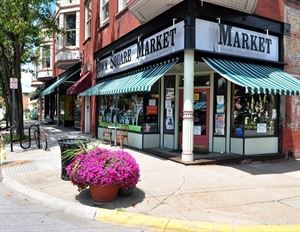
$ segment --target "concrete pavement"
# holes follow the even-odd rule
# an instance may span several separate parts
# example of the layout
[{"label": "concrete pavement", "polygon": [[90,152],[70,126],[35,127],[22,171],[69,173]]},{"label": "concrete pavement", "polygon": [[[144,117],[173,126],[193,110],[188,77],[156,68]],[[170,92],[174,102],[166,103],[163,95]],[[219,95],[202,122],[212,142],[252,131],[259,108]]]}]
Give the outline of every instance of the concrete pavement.
[{"label": "concrete pavement", "polygon": [[[159,231],[300,231],[300,160],[289,160],[281,162],[273,162],[255,163],[227,166],[214,165],[200,166],[187,166],[146,154],[135,150],[125,149],[135,157],[140,166],[141,172],[141,180],[138,184],[136,191],[130,196],[119,196],[115,201],[108,203],[97,203],[90,199],[88,190],[77,192],[77,188],[68,181],[60,180],[60,150],[56,142],[60,138],[72,137],[76,138],[88,136],[77,131],[53,126],[45,126],[50,142],[50,151],[45,151],[34,148],[26,151],[16,147],[14,152],[10,152],[7,146],[7,160],[1,167],[4,184],[13,191],[18,191],[45,205],[71,214],[96,220],[138,227],[147,227]],[[108,149],[118,149],[104,144]]]}]

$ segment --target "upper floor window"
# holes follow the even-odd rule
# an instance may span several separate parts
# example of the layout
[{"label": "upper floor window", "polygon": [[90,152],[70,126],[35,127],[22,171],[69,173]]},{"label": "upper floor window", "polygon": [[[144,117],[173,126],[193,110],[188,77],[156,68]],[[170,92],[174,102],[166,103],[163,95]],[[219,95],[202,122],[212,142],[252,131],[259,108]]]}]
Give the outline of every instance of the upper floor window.
[{"label": "upper floor window", "polygon": [[42,47],[42,66],[43,70],[45,68],[50,68],[50,45],[46,45]]},{"label": "upper floor window", "polygon": [[66,41],[66,46],[75,46],[76,44],[76,13],[72,14],[70,14],[66,15],[65,20],[66,18],[65,23]]},{"label": "upper floor window", "polygon": [[87,0],[85,4],[85,39],[89,38],[91,35],[91,25],[92,9],[92,2],[91,0]]},{"label": "upper floor window", "polygon": [[120,12],[125,9],[126,5],[126,1],[128,0],[118,0],[118,12]]},{"label": "upper floor window", "polygon": [[102,25],[108,21],[109,15],[109,0],[101,0],[101,6],[100,4],[101,9],[100,18],[101,25]]}]

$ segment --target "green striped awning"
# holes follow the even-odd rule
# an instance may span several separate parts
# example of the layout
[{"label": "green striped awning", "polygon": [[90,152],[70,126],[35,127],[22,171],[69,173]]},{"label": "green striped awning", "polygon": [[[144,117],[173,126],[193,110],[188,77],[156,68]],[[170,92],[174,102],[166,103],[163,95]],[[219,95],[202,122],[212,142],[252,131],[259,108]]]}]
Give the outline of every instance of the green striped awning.
[{"label": "green striped awning", "polygon": [[238,61],[222,59],[214,58],[203,58],[206,64],[207,64],[215,71],[228,80],[238,85],[245,87],[247,93],[264,93],[269,94],[292,95],[300,95],[300,81],[291,75],[285,72],[278,68],[272,67],[267,65],[255,64],[247,62]]},{"label": "green striped awning", "polygon": [[153,84],[162,76],[175,65],[176,61],[168,62],[155,66],[151,66],[142,71],[133,74],[129,74],[128,76],[116,78],[115,79],[102,82],[88,89],[80,94],[80,96],[106,95],[111,95],[128,93],[137,92],[145,92],[150,91]]},{"label": "green striped awning", "polygon": [[72,77],[80,72],[80,68],[72,72],[65,71],[63,74],[60,75],[63,76],[47,88],[41,93],[41,96],[49,95],[50,94],[56,91],[55,90],[55,89],[65,82],[69,80]]}]

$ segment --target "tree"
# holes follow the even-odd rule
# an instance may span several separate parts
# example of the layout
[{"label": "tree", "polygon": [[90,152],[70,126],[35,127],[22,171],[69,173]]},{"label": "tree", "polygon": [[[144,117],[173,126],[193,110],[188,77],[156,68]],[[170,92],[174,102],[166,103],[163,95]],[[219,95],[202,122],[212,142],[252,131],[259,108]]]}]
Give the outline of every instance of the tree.
[{"label": "tree", "polygon": [[[23,105],[22,98],[21,75],[21,64],[31,61],[34,56],[34,47],[37,47],[45,37],[51,35],[58,30],[54,17],[53,18],[55,0],[1,0],[0,3],[0,81],[0,87],[2,91],[8,115],[12,120],[12,124],[17,125],[23,134]],[[18,88],[15,92],[16,105],[12,105],[13,93],[9,86],[10,78],[17,78],[18,82]],[[12,118],[12,112],[14,112],[14,118]]]}]

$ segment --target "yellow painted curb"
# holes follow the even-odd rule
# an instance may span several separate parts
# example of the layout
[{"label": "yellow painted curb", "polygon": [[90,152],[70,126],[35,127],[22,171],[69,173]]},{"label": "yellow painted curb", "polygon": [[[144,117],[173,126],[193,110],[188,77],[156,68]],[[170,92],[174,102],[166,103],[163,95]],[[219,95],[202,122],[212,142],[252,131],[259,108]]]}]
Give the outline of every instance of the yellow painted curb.
[{"label": "yellow painted curb", "polygon": [[119,210],[97,209],[97,211],[94,220],[104,222],[112,223],[121,225],[126,226],[130,226],[138,228],[147,228],[155,230],[153,231],[176,232],[295,232],[300,231],[300,225],[233,225],[217,223],[212,223],[197,221],[188,221],[172,219],[164,217],[157,217],[143,214],[133,213],[126,212]]}]

